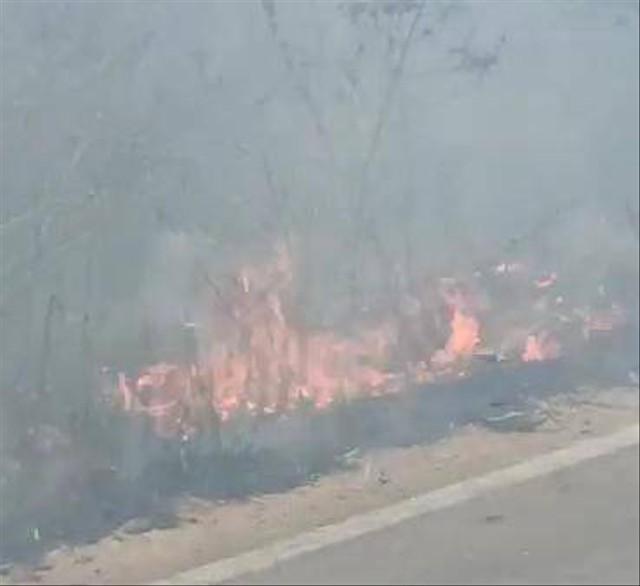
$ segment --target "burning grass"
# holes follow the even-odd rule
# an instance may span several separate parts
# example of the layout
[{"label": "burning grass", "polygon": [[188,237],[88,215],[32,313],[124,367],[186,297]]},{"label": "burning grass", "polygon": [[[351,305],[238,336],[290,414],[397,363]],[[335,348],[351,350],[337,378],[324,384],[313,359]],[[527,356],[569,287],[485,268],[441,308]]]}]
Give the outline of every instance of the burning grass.
[{"label": "burning grass", "polygon": [[[215,498],[241,497],[257,492],[285,490],[343,465],[340,455],[354,447],[416,444],[446,434],[450,426],[478,417],[492,404],[509,403],[535,392],[546,392],[564,378],[558,361],[602,335],[614,334],[627,320],[621,305],[603,289],[597,292],[598,304],[572,303],[560,276],[515,263],[492,266],[464,278],[423,279],[373,316],[336,330],[304,325],[295,302],[295,262],[288,248],[280,243],[263,264],[242,266],[220,287],[209,280],[206,298],[209,320],[188,326],[191,339],[189,356],[144,366],[135,375],[104,368],[101,389],[84,415],[69,423],[64,432],[53,425],[15,439],[3,482],[3,499],[17,505],[1,512],[2,558],[45,548],[57,540],[84,540],[101,535],[133,517],[147,516],[160,525],[170,523],[173,496],[188,493]],[[24,421],[42,407],[42,397],[23,396]]]},{"label": "burning grass", "polygon": [[[530,362],[557,359],[567,347],[586,340],[596,331],[612,331],[624,322],[624,313],[614,300],[608,300],[602,289],[600,308],[573,306],[559,291],[556,272],[537,274],[518,263],[500,264],[465,280],[449,278],[425,280],[405,295],[401,302],[381,310],[378,319],[352,328],[348,334],[305,327],[299,321],[292,301],[295,284],[293,258],[285,244],[276,244],[273,256],[261,265],[248,265],[237,270],[224,291],[217,287],[211,303],[211,323],[194,325],[212,335],[187,362],[152,364],[131,377],[119,372],[115,383],[106,383],[106,393],[114,398],[116,408],[128,414],[142,414],[150,419],[160,437],[191,437],[198,429],[226,421],[238,414],[286,414],[308,404],[320,410],[337,401],[390,394],[417,383],[464,375],[470,360],[478,356],[493,356],[498,360]],[[517,309],[503,318],[500,304],[505,301]]]}]

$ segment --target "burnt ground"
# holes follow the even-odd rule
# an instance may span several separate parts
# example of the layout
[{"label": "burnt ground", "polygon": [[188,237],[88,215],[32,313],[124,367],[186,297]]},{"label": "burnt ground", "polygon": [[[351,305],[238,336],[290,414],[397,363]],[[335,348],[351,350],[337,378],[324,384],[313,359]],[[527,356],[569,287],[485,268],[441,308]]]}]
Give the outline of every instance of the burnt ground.
[{"label": "burnt ground", "polygon": [[638,338],[636,330],[615,336],[595,339],[574,355],[550,362],[519,364],[478,362],[466,378],[417,387],[395,395],[359,400],[323,411],[301,411],[290,417],[238,420],[214,440],[192,445],[151,439],[143,430],[139,437],[147,444],[144,451],[145,465],[134,478],[124,481],[117,468],[125,464],[115,458],[109,470],[97,470],[56,503],[21,517],[3,516],[1,557],[3,564],[25,561],[36,563],[43,554],[62,543],[77,544],[94,542],[118,528],[130,534],[175,526],[178,522],[177,510],[184,497],[196,497],[213,501],[234,499],[245,500],[261,494],[280,493],[316,481],[320,476],[347,468],[352,464],[344,454],[363,454],[377,449],[431,444],[452,435],[469,424],[488,426],[495,431],[529,431],[539,424],[536,415],[537,404],[553,397],[575,393],[584,385],[606,387],[629,384],[629,373],[638,371]]},{"label": "burnt ground", "polygon": [[[235,499],[212,501],[208,499],[181,498],[177,507],[178,525],[168,529],[156,529],[134,534],[129,523],[92,544],[60,546],[44,556],[37,565],[15,564],[0,583],[95,584],[114,584],[151,583],[214,561],[230,557],[295,536],[317,527],[339,523],[347,518],[395,503],[544,454],[589,438],[605,436],[638,423],[638,387],[628,385],[614,388],[585,388],[570,395],[559,395],[539,405],[543,421],[533,429],[517,427],[514,432],[504,425],[499,428],[471,425],[455,430],[441,441],[408,447],[382,448],[361,452],[354,450],[343,456],[350,463],[350,469],[320,476],[314,481],[286,492],[253,496],[243,500]],[[548,497],[565,493],[562,482],[556,482]],[[587,491],[602,485],[607,479],[598,479]],[[600,494],[605,504],[611,495]],[[493,524],[495,519],[487,518],[486,522]]]}]

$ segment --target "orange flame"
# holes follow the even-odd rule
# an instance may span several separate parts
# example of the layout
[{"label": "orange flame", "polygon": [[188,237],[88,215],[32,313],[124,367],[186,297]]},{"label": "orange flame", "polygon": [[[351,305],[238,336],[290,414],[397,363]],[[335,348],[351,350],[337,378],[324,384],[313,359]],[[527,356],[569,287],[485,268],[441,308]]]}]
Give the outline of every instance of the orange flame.
[{"label": "orange flame", "polygon": [[443,350],[437,352],[432,358],[432,363],[442,367],[460,358],[472,355],[480,340],[480,324],[473,314],[473,304],[468,291],[464,290],[453,280],[447,279],[442,281],[443,288],[442,292],[450,317],[450,333]]},{"label": "orange flame", "polygon": [[559,354],[559,345],[552,335],[545,332],[538,334],[532,334],[527,337],[525,348],[522,354],[521,359],[525,362],[530,362],[543,361],[557,358]]},{"label": "orange flame", "polygon": [[[372,396],[395,392],[401,384],[430,381],[439,376],[461,373],[459,360],[474,355],[481,338],[481,326],[476,314],[476,302],[470,292],[453,279],[443,279],[433,291],[439,294],[439,302],[421,305],[410,320],[418,324],[428,310],[434,319],[428,320],[438,337],[446,341],[430,357],[426,352],[414,363],[397,365],[397,352],[404,322],[395,317],[384,320],[357,335],[344,336],[324,331],[308,331],[296,323],[288,301],[293,280],[293,260],[286,245],[278,243],[272,260],[261,266],[244,266],[236,275],[232,289],[215,313],[217,338],[200,363],[184,367],[162,363],[146,368],[133,382],[120,373],[116,387],[120,408],[124,411],[143,414],[151,419],[158,434],[167,437],[192,433],[196,428],[195,413],[206,406],[224,421],[240,410],[265,413],[285,412],[293,409],[301,402],[307,402],[319,409],[325,408],[340,398],[348,399],[364,395]],[[559,355],[559,343],[549,332],[528,335],[520,358],[526,362],[553,359]],[[613,327],[618,316],[615,311],[603,318],[583,317],[585,332]],[[443,303],[447,310],[449,332],[441,332],[447,325],[440,325],[438,303]],[[499,265],[497,272],[507,274],[523,270],[521,265]],[[556,279],[553,272],[548,279],[534,281],[539,288],[549,287]],[[396,364],[396,372],[390,370],[390,364]]]},{"label": "orange flame", "polygon": [[472,316],[463,314],[461,310],[455,309],[451,323],[451,334],[446,345],[445,352],[453,356],[466,356],[471,355],[479,342],[479,332],[480,330],[478,321]]}]

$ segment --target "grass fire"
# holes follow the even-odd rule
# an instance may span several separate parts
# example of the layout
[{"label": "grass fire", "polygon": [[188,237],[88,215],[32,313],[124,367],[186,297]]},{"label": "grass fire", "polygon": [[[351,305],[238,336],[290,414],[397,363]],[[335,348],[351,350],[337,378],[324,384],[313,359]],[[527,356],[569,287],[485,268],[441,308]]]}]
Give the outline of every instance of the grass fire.
[{"label": "grass fire", "polygon": [[[575,306],[560,291],[555,272],[541,277],[520,263],[507,271],[503,263],[465,279],[442,278],[428,283],[435,290],[416,290],[411,298],[415,309],[410,321],[400,319],[402,310],[398,302],[372,323],[351,329],[351,333],[307,330],[296,322],[290,300],[295,277],[293,254],[280,242],[263,264],[241,267],[229,277],[227,290],[210,299],[212,319],[210,324],[196,324],[196,328],[210,328],[213,341],[188,363],[166,362],[145,366],[134,376],[117,373],[117,383],[110,389],[115,407],[133,415],[141,414],[151,419],[158,435],[185,438],[198,431],[198,423],[207,412],[224,422],[240,412],[256,415],[285,414],[305,404],[321,410],[336,402],[399,392],[418,383],[465,375],[470,362],[488,353],[502,360],[530,362],[558,359],[566,345],[579,344],[598,331],[612,331],[624,323],[624,314],[615,299],[605,300],[599,309]],[[512,304],[521,303],[519,319],[507,324],[500,317],[501,308],[483,287],[518,281],[525,284],[524,299],[507,300]],[[411,333],[417,361],[400,352]],[[435,339],[441,346],[431,353],[427,350]],[[421,302],[426,297],[438,300],[434,305]]]}]

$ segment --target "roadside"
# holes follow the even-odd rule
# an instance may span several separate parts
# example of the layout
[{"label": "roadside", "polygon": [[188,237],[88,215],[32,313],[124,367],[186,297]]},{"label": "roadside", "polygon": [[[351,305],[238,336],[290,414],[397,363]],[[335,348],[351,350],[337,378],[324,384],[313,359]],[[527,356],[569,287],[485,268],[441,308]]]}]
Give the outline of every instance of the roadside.
[{"label": "roadside", "polygon": [[37,570],[15,567],[3,579],[3,583],[14,584],[23,582],[104,584],[145,583],[164,578],[190,568],[261,546],[274,540],[292,536],[315,527],[338,522],[352,515],[368,511],[540,454],[562,447],[581,438],[603,435],[638,421],[638,391],[636,387],[612,389],[605,391],[586,390],[569,398],[557,398],[539,411],[545,420],[533,432],[496,431],[498,422],[492,422],[493,430],[473,425],[453,432],[451,437],[434,445],[376,451],[360,456],[356,453],[346,455],[354,462],[354,470],[320,478],[313,484],[282,494],[268,495],[242,502],[217,502],[190,501],[183,504],[180,515],[182,522],[178,528],[135,534],[120,531],[94,544],[71,548],[62,548],[48,555]]},{"label": "roadside", "polygon": [[[485,493],[429,513],[410,517],[399,523],[343,541],[339,541],[301,555],[288,557],[285,550],[275,564],[255,572],[242,572],[241,558],[235,558],[239,572],[229,579],[215,580],[216,572],[233,565],[204,567],[189,573],[188,584],[435,584],[639,584],[638,427],[634,426],[635,445],[626,444],[627,435],[622,432],[597,439],[585,440],[559,453],[580,458],[580,451],[615,444],[614,450],[557,469],[553,472],[510,485],[495,486]],[[516,469],[534,474],[544,455],[501,471]],[[508,483],[507,474],[500,477]]]}]

